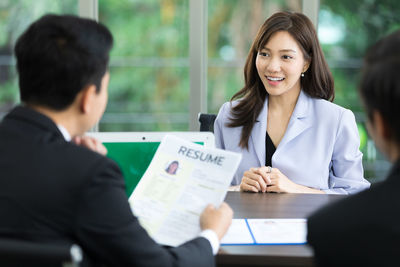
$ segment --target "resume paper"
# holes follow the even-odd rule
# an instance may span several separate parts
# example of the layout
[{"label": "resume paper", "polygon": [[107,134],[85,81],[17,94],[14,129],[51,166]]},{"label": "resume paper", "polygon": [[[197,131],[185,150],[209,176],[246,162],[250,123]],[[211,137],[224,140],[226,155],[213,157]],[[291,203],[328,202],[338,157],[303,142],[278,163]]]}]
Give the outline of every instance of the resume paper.
[{"label": "resume paper", "polygon": [[161,244],[171,246],[177,246],[196,237],[201,231],[199,222],[200,214],[209,203],[217,207],[221,204],[224,198],[241,159],[241,154],[214,148],[208,148],[185,140],[172,135],[165,135],[148,168],[130,197],[129,202],[134,213],[138,217],[141,224],[155,241]]}]

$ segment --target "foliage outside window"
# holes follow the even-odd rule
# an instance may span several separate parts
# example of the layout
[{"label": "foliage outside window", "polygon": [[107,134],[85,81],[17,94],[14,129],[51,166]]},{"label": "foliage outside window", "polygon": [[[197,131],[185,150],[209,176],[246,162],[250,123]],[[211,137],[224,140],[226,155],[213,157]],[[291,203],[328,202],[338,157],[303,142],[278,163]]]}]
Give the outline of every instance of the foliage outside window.
[{"label": "foliage outside window", "polygon": [[322,0],[320,6],[318,28],[319,39],[335,80],[335,93],[336,91],[335,103],[350,109],[354,112],[357,120],[361,141],[360,148],[364,155],[363,159],[363,163],[365,171],[365,177],[373,181],[385,177],[390,165],[376,149],[373,142],[366,132],[366,121],[361,102],[358,95],[357,88],[359,82],[363,57],[368,47],[374,43],[379,39],[400,28],[400,17],[398,16],[400,9],[400,2],[396,0],[367,0],[357,1],[335,0]]}]

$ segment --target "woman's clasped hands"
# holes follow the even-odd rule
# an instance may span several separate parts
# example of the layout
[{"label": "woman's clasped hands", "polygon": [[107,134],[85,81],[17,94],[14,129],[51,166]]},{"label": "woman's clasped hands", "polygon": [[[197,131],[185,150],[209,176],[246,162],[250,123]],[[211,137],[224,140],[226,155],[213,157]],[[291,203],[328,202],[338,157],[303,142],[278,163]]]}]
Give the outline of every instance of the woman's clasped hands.
[{"label": "woman's clasped hands", "polygon": [[276,168],[272,168],[269,166],[265,166],[257,168],[252,168],[244,173],[240,186],[241,191],[260,192],[265,192],[288,193],[297,193],[297,184],[293,182]]}]

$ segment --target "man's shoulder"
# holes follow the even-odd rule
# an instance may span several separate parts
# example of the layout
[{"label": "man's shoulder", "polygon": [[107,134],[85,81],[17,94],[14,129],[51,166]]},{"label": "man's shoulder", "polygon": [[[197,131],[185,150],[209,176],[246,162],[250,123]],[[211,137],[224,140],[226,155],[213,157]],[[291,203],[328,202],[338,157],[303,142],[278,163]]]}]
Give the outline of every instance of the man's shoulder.
[{"label": "man's shoulder", "polygon": [[386,219],[388,215],[395,216],[393,212],[394,207],[400,206],[400,197],[397,196],[399,188],[395,188],[391,183],[385,182],[373,186],[369,189],[365,190],[355,195],[350,196],[344,199],[322,208],[310,216],[308,220],[308,235],[310,243],[317,242],[322,242],[322,239],[330,240],[338,240],[347,235],[353,235],[358,232],[361,236],[368,228],[377,228],[390,225],[392,223],[391,220]]},{"label": "man's shoulder", "polygon": [[56,141],[43,144],[39,142],[23,148],[25,155],[22,157],[36,157],[25,164],[25,168],[35,172],[35,168],[43,169],[46,176],[56,176],[60,184],[73,185],[80,187],[89,184],[97,177],[114,177],[120,179],[122,175],[118,166],[114,161],[107,157],[85,147],[80,146],[61,140],[56,140]]},{"label": "man's shoulder", "polygon": [[308,220],[308,242],[314,249],[315,257],[320,265],[324,266],[327,262],[333,266],[341,266],[345,259],[349,265],[372,265],[383,260],[393,260],[393,256],[399,253],[393,253],[393,246],[399,243],[400,239],[397,233],[397,222],[398,216],[396,212],[400,204],[400,197],[398,197],[398,188],[391,183],[384,182],[369,189],[323,208],[311,216]]},{"label": "man's shoulder", "polygon": [[71,167],[75,166],[77,168],[83,169],[89,171],[95,172],[96,170],[100,170],[108,168],[118,168],[117,164],[109,158],[97,152],[91,150],[85,147],[80,146],[70,143],[63,143],[65,144],[60,144],[58,148],[53,148],[59,152],[61,158],[69,163]]},{"label": "man's shoulder", "polygon": [[[344,222],[343,218],[355,220],[363,220],[360,218],[364,215],[364,211],[369,207],[370,202],[376,202],[375,196],[381,194],[382,190],[386,190],[382,186],[378,186],[373,189],[368,189],[357,194],[346,197],[346,198],[333,203],[322,208],[310,216],[309,221],[311,225],[314,221],[316,227],[328,227],[333,224],[334,224],[340,227],[340,225],[349,226],[349,224]],[[359,216],[354,216],[356,214]]]}]

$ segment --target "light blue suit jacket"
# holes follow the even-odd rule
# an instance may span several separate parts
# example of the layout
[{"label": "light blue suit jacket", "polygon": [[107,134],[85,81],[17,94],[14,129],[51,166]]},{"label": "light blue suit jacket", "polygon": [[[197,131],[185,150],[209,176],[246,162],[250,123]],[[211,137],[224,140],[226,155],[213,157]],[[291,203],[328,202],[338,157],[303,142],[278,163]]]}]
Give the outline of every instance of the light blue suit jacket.
[{"label": "light blue suit jacket", "polygon": [[[370,183],[363,178],[362,154],[359,150],[359,136],[354,116],[351,111],[325,100],[312,98],[302,91],[301,92],[286,131],[272,158],[272,167],[277,168],[292,181],[298,184],[322,190],[331,194],[345,194],[354,193],[370,187]],[[217,147],[242,154],[242,160],[232,182],[232,185],[240,184],[244,172],[253,167],[265,166],[266,149],[265,145],[267,124],[268,96],[252,130],[248,145],[249,149],[242,149],[239,145],[242,127],[231,128],[224,125],[229,121],[231,106],[237,104],[237,101],[227,102],[221,107],[214,125],[214,131]]]}]

